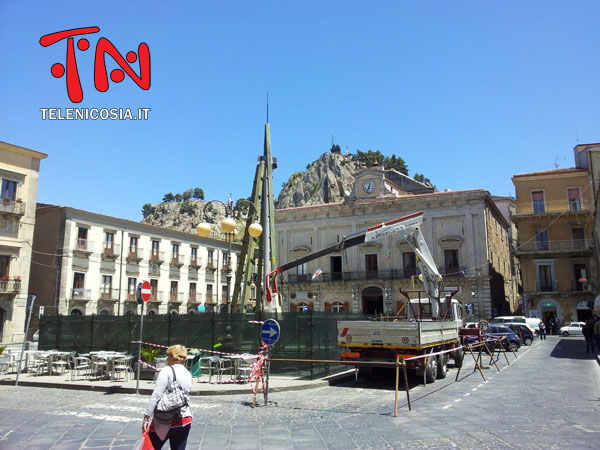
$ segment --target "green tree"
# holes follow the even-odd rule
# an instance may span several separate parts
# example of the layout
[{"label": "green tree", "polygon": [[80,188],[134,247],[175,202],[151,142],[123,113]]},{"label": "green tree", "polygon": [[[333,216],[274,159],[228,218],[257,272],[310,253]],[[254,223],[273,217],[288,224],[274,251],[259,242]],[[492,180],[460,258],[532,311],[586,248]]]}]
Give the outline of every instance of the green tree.
[{"label": "green tree", "polygon": [[193,189],[189,189],[185,191],[184,192],[182,196],[182,197],[184,201],[188,200],[192,197],[193,191]]},{"label": "green tree", "polygon": [[355,160],[366,165],[367,167],[371,167],[377,163],[380,165],[382,165],[384,157],[380,151],[376,151],[368,150],[367,152],[363,152],[357,149],[357,154],[352,158]]},{"label": "green tree", "polygon": [[154,212],[154,209],[152,205],[148,203],[146,204],[144,204],[142,208],[142,212],[143,218],[145,218]]},{"label": "green tree", "polygon": [[427,178],[422,174],[415,173],[414,177],[413,177],[415,180],[427,185],[432,186],[433,186],[429,178]]},{"label": "green tree", "polygon": [[197,187],[195,188],[194,188],[192,196],[195,199],[204,200],[204,193],[202,189]]},{"label": "green tree", "polygon": [[394,169],[403,174],[408,175],[408,168],[404,160],[400,157],[396,157],[393,153],[391,157],[385,157],[383,161],[383,165],[385,169]]},{"label": "green tree", "polygon": [[184,199],[183,198],[182,194],[178,193],[174,196],[174,201],[176,202],[180,202]]},{"label": "green tree", "polygon": [[174,197],[172,193],[170,191],[169,193],[165,194],[162,200],[162,202],[172,202],[174,201]]},{"label": "green tree", "polygon": [[331,153],[341,153],[341,149],[339,145],[335,144],[333,144],[330,150]]}]

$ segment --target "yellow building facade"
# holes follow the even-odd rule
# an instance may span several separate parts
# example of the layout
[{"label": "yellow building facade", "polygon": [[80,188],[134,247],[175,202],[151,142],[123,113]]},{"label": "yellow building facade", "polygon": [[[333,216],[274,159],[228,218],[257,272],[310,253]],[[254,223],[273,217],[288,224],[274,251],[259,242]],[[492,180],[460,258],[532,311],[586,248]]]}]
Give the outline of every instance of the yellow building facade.
[{"label": "yellow building facade", "polygon": [[548,324],[551,318],[558,318],[561,325],[568,322],[584,320],[591,316],[591,306],[597,294],[598,280],[598,267],[595,255],[593,235],[594,229],[594,197],[589,170],[586,165],[577,164],[579,167],[520,174],[513,176],[512,180],[516,190],[517,212],[511,217],[518,230],[518,241],[514,252],[520,261],[523,290],[524,309],[527,316],[540,317]]}]

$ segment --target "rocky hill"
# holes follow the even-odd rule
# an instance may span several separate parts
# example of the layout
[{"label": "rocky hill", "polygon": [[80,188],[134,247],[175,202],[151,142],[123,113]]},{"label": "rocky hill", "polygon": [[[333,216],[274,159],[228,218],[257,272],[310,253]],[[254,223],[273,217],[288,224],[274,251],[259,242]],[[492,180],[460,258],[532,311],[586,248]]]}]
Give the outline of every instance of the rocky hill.
[{"label": "rocky hill", "polygon": [[279,209],[336,202],[341,202],[352,189],[355,173],[358,167],[358,163],[352,160],[350,155],[328,152],[322,154],[319,159],[308,165],[306,171],[293,173],[278,195],[274,208]]}]

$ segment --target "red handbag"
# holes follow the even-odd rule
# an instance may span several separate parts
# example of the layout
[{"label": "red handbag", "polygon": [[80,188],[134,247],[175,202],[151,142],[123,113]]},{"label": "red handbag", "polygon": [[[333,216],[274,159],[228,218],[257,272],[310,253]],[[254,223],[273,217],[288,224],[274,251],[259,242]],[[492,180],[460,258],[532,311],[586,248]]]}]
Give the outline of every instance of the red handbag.
[{"label": "red handbag", "polygon": [[148,433],[148,431],[142,433],[141,437],[136,442],[133,448],[133,450],[154,450],[154,448]]}]

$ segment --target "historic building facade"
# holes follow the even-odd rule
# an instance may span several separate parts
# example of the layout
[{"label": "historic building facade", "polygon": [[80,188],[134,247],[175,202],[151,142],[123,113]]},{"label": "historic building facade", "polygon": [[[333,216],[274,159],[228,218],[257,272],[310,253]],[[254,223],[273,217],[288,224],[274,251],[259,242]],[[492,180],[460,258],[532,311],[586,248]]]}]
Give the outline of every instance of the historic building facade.
[{"label": "historic building facade", "polygon": [[[483,190],[425,193],[417,194],[389,179],[381,168],[373,167],[357,174],[353,190],[344,202],[277,210],[275,226],[277,238],[277,262],[281,265],[339,242],[341,237],[383,222],[419,211],[423,211],[422,231],[441,273],[447,290],[458,289],[457,297],[465,304],[472,320],[489,319],[496,315],[509,312],[514,294],[510,284],[509,225],[487,191]],[[297,267],[283,274],[283,311],[324,310],[362,312],[369,314],[394,314],[401,308],[406,298],[399,292],[424,288],[418,279],[418,270],[414,253],[408,243],[392,235],[381,240],[350,248],[339,254],[331,254]]]},{"label": "historic building facade", "polygon": [[594,248],[594,192],[588,165],[588,155],[582,155],[577,146],[575,150],[576,167],[520,174],[515,175],[512,179],[516,189],[517,213],[511,216],[519,231],[519,238],[515,252],[521,263],[525,308],[528,315],[540,317],[547,322],[553,317],[558,317],[563,322],[586,319],[591,316],[591,304],[598,292],[598,268]]},{"label": "historic building facade", "polygon": [[[32,263],[35,269],[30,280],[30,291],[38,293],[38,304],[44,307],[44,313],[80,315],[99,314],[119,315],[140,312],[135,296],[137,284],[145,280],[151,282],[152,296],[145,311],[150,314],[183,313],[218,310],[228,302],[227,263],[229,244],[224,241],[67,207],[40,204],[37,209],[36,226],[33,242],[34,253]],[[232,242],[232,269],[235,274],[240,246]],[[234,280],[232,278],[229,289],[232,293]]]},{"label": "historic building facade", "polygon": [[34,232],[35,214],[40,164],[41,160],[47,158],[46,154],[0,141],[0,178],[1,182],[0,201],[0,342],[11,343],[23,341],[26,317],[27,289],[30,274],[31,246]]}]

